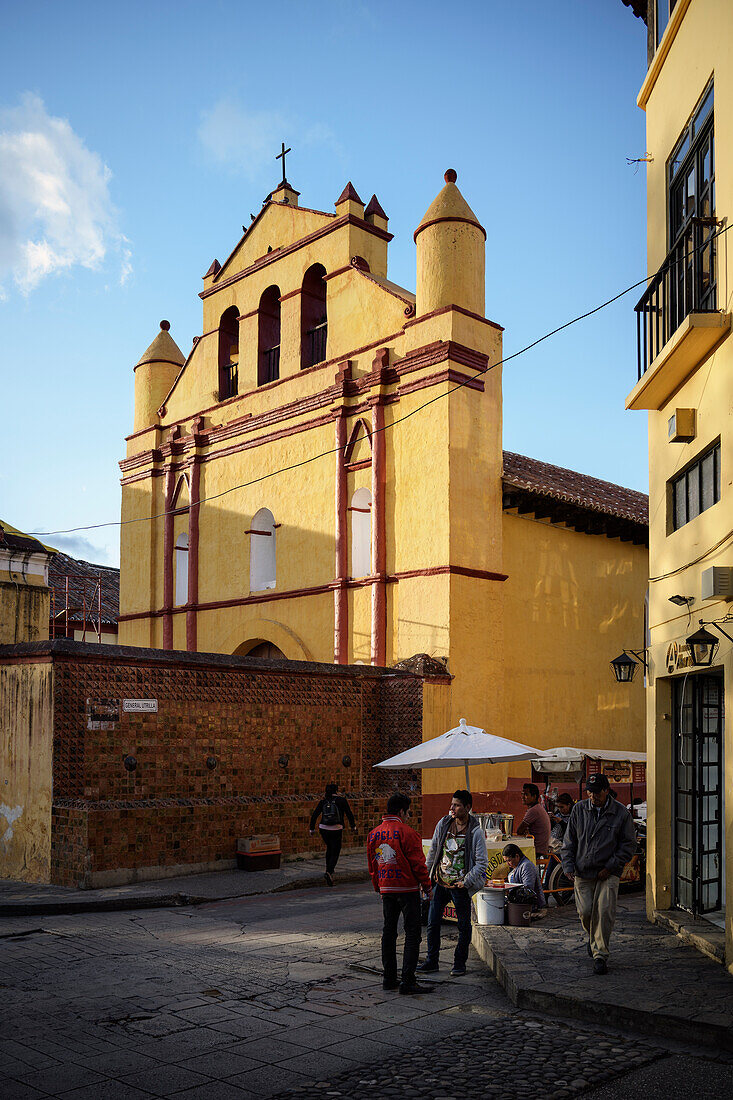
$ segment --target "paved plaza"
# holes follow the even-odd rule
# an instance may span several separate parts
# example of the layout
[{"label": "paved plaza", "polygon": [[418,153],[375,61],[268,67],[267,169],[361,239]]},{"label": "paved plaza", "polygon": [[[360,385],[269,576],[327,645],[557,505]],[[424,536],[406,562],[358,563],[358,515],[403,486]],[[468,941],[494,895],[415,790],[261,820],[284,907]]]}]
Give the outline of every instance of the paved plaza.
[{"label": "paved plaza", "polygon": [[[516,1010],[479,958],[472,952],[468,977],[452,980],[445,965],[430,996],[410,998],[382,991],[378,970],[381,905],[369,886],[356,884],[239,898],[186,908],[6,918],[0,922],[2,1100],[50,1096],[97,1100],[169,1096],[221,1098],[312,1096],[449,1098],[475,1094],[499,1098],[531,1096],[564,1097],[610,1087],[619,1073],[628,1095],[655,1095],[652,1087],[633,1092],[636,1075],[647,1072],[661,1082],[678,1054],[647,1039]],[[696,1100],[733,1093],[733,1067],[695,1057],[689,1050],[683,1056],[695,1070]],[[449,960],[453,930],[446,928]]]}]

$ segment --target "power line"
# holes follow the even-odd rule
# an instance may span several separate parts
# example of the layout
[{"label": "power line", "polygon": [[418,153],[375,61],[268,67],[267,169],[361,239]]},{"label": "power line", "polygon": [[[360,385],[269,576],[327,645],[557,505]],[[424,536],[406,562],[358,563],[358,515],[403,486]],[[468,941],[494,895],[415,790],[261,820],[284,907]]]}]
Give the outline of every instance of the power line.
[{"label": "power line", "polygon": [[[493,364],[477,369],[476,378],[521,356],[557,334],[605,309],[635,289],[648,283],[653,276],[647,275],[593,308],[556,327],[517,351]],[[253,486],[280,474],[294,471],[317,460],[337,453],[342,448],[334,447],[287,466],[274,470],[242,483],[208,496],[198,504],[219,499],[233,492]],[[151,522],[173,513],[172,509],[154,515],[125,520],[107,522],[47,532],[28,532],[29,536],[44,537],[123,526],[143,522]],[[436,402],[448,396],[467,385],[473,378],[467,378],[449,389],[428,400],[411,411],[374,431],[372,435],[392,429]],[[733,227],[733,223],[713,234],[705,241],[674,261],[671,266],[684,261],[691,253],[709,245],[712,241],[728,232]]]}]

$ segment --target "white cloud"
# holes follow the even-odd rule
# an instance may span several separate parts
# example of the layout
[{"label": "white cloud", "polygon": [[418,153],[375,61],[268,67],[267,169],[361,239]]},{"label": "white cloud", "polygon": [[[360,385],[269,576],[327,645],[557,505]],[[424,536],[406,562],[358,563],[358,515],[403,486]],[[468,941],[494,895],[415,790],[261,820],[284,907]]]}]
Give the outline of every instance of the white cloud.
[{"label": "white cloud", "polygon": [[[117,218],[109,193],[110,172],[99,156],[88,148],[66,120],[51,116],[39,96],[26,92],[18,107],[0,110],[0,280],[9,276],[23,294],[28,294],[49,276],[77,266],[95,270],[100,268],[111,250],[116,255],[121,254],[121,283],[129,276],[130,254],[117,228]],[[7,296],[0,286],[0,298]]]},{"label": "white cloud", "polygon": [[49,546],[65,553],[70,556],[95,564],[119,565],[119,551],[117,542],[114,546],[108,544],[103,546],[92,542],[81,535],[70,534],[66,535],[47,535],[39,534],[35,536]]},{"label": "white cloud", "polygon": [[245,174],[250,180],[257,181],[266,170],[275,179],[280,175],[281,167],[274,159],[284,137],[289,133],[301,133],[303,145],[339,148],[331,130],[325,125],[318,123],[306,129],[295,119],[276,111],[262,111],[250,110],[230,99],[221,99],[209,110],[202,112],[198,135],[202,146],[217,165]]}]

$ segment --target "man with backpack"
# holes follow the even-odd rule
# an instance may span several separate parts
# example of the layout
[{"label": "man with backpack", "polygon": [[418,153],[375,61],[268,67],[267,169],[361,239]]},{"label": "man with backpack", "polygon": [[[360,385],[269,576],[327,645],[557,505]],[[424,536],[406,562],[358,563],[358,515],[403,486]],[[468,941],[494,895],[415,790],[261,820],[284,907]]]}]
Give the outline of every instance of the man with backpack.
[{"label": "man with backpack", "polygon": [[311,816],[309,830],[311,836],[315,835],[316,822],[320,815],[319,832],[325,845],[325,881],[331,888],[334,884],[333,875],[341,850],[345,816],[348,820],[351,827],[355,831],[355,820],[347,799],[343,796],[337,794],[338,788],[334,782],[326,785],[324,798],[319,801]]},{"label": "man with backpack", "polygon": [[[381,824],[370,832],[367,842],[368,865],[375,891],[381,893],[384,919],[382,938],[383,985],[384,990],[399,990],[400,994],[410,995],[431,992],[434,986],[416,983],[415,973],[422,934],[421,919],[420,886],[429,898],[432,888],[423,852],[421,839],[417,832],[407,825],[411,801],[409,796],[397,793],[390,797]],[[399,915],[402,914],[405,934],[401,979],[398,980],[396,945]]]}]

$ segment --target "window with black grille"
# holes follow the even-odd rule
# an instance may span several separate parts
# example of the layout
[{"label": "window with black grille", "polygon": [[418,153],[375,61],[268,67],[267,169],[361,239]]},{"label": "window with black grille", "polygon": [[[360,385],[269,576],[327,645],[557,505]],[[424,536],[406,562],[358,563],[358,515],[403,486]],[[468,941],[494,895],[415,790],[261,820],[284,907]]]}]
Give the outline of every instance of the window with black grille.
[{"label": "window with black grille", "polygon": [[719,440],[681,474],[670,481],[671,495],[671,529],[676,530],[688,523],[720,500],[720,442]]},{"label": "window with black grille", "polygon": [[715,278],[715,178],[713,112],[714,95],[712,82],[704,93],[694,114],[677,143],[668,163],[668,199],[670,258],[672,286],[671,302],[676,314],[671,327],[672,332],[691,310],[702,311],[716,309]]}]

